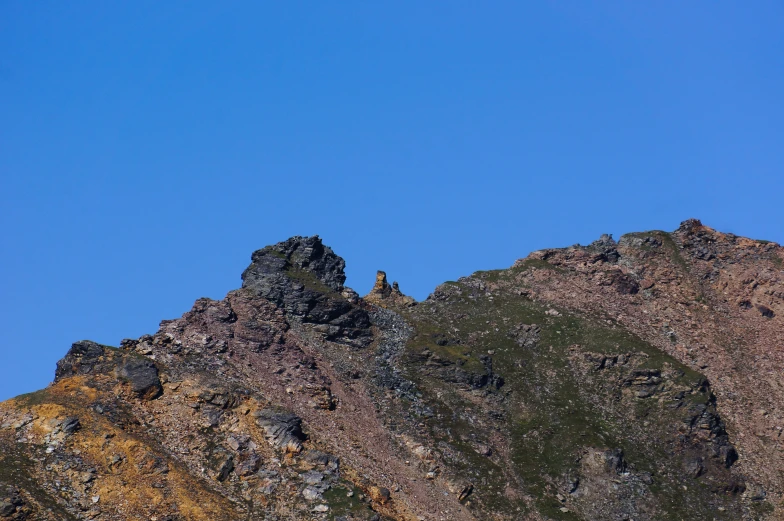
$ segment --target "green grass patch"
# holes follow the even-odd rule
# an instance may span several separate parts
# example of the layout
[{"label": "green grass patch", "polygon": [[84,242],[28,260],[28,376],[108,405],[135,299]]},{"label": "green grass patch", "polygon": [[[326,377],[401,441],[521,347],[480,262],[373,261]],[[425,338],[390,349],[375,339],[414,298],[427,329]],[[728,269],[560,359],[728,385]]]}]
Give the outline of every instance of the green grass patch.
[{"label": "green grass patch", "polygon": [[362,491],[351,483],[345,482],[332,487],[322,494],[324,501],[330,508],[326,517],[331,521],[340,516],[369,514],[371,510],[367,504],[360,501],[359,497]]},{"label": "green grass patch", "polygon": [[316,292],[339,298],[344,298],[340,294],[325,284],[313,273],[294,266],[288,266],[286,269],[286,273],[291,279],[300,283],[306,288]]},{"label": "green grass patch", "polygon": [[[680,461],[667,445],[683,413],[654,398],[639,400],[623,389],[615,372],[580,374],[569,359],[591,353],[608,356],[631,355],[634,368],[666,371],[675,387],[692,390],[687,400],[705,404],[709,395],[698,390],[704,377],[614,323],[561,311],[558,317],[546,313],[550,308],[504,289],[489,295],[469,282],[460,282],[447,302],[429,301],[404,313],[417,332],[405,348],[413,357],[425,347],[445,359],[468,362],[467,358],[478,361],[478,356],[492,350],[493,370],[506,380],[500,391],[508,397],[499,407],[507,416],[500,424],[509,441],[511,464],[500,467],[489,458],[479,455],[466,440],[481,439],[489,426],[467,421],[487,413],[442,381],[419,374],[415,367],[406,374],[423,393],[436,415],[426,421],[431,438],[456,450],[462,456],[448,465],[472,480],[476,488],[471,500],[499,513],[514,514],[518,505],[504,498],[503,484],[510,481],[524,484],[525,491],[536,499],[536,509],[555,520],[576,520],[574,512],[560,512],[563,505],[555,499],[555,492],[563,492],[564,480],[577,470],[576,459],[582,450],[621,448],[638,471],[661,475],[661,462],[674,466],[669,472],[676,477],[683,474]],[[709,491],[689,481],[689,491],[682,490],[680,478],[666,478],[658,488],[650,486],[658,504],[667,505],[660,519],[702,519],[692,504],[708,505]],[[516,344],[514,328],[521,324],[536,324],[541,328],[538,346],[532,349]],[[524,265],[511,270],[480,272],[471,277],[477,281],[513,281],[513,271],[525,269]],[[448,345],[435,345],[434,338],[448,338]],[[490,396],[497,391],[485,390]]]}]

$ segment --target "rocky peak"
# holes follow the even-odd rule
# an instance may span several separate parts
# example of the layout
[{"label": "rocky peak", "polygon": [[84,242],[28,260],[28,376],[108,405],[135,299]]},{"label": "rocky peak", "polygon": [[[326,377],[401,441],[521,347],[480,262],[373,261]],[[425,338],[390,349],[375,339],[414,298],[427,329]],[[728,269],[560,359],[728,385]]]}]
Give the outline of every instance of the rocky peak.
[{"label": "rocky peak", "polygon": [[89,340],[83,340],[74,343],[64,358],[58,361],[55,376],[56,381],[78,374],[91,373],[95,366],[100,364],[105,353],[106,347]]},{"label": "rocky peak", "polygon": [[386,273],[380,270],[377,273],[375,285],[369,293],[363,299],[367,301],[385,307],[385,304],[393,304],[407,306],[416,305],[416,301],[411,297],[404,295],[400,290],[397,282],[393,282],[392,285],[388,284]]},{"label": "rocky peak", "polygon": [[687,234],[691,234],[702,230],[707,228],[702,223],[699,219],[691,218],[682,222],[676,232],[677,233]]},{"label": "rocky peak", "polygon": [[590,244],[588,248],[599,252],[601,259],[606,262],[616,263],[620,257],[620,255],[617,250],[617,243],[613,238],[611,234],[602,234],[600,238]]},{"label": "rocky peak", "polygon": [[591,242],[591,246],[608,248],[609,247],[615,247],[618,243],[613,239],[612,234],[602,234],[599,239],[598,239],[592,243]]},{"label": "rocky peak", "polygon": [[242,275],[243,281],[243,287],[248,287],[252,289],[262,289],[264,285],[263,279],[268,279],[286,271],[303,271],[314,275],[317,280],[336,292],[342,291],[346,279],[345,272],[345,261],[324,244],[318,234],[311,237],[296,236],[289,239],[253,252],[251,258],[252,262]]},{"label": "rocky peak", "polygon": [[296,236],[280,243],[257,250],[252,254],[250,266],[242,273],[242,287],[272,302],[283,310],[286,314],[299,322],[319,325],[328,338],[357,346],[365,345],[371,336],[368,330],[370,323],[366,312],[352,303],[353,299],[346,297],[351,293],[345,286],[345,261],[324,244],[318,236],[306,237]]},{"label": "rocky peak", "polygon": [[[369,294],[383,299],[391,296],[393,288],[389,284],[387,280],[386,273],[382,270],[377,271],[376,281],[374,286]],[[397,285],[397,282],[394,283]]]}]

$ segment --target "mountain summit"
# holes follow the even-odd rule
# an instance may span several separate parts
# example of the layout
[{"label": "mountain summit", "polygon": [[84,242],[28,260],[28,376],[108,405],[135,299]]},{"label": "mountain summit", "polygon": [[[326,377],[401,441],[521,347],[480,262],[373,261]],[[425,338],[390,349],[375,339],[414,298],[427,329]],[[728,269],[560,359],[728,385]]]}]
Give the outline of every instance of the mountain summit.
[{"label": "mountain summit", "polygon": [[728,520],[784,519],[784,249],[777,244],[721,233],[691,219],[671,233],[659,231],[626,234],[617,241],[606,235],[589,245],[536,251],[507,269],[480,272],[439,286],[422,303],[406,296],[379,271],[374,289],[364,298],[345,286],[345,261],[316,237],[295,237],[253,253],[240,287],[221,300],[200,299],[181,318],[163,321],[155,334],[122,340],[116,348],[85,340],[74,343],[57,366],[53,383],[45,389],[0,403],[0,520],[406,520]]}]

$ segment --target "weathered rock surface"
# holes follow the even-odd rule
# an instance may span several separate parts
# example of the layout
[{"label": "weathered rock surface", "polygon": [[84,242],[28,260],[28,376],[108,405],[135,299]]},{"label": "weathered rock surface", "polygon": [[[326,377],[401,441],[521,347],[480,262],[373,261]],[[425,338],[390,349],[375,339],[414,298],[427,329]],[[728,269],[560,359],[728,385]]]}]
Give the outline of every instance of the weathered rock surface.
[{"label": "weathered rock surface", "polygon": [[719,233],[691,219],[673,233],[651,232],[601,238],[590,245],[535,252],[509,269],[478,273],[438,287],[426,301],[415,303],[379,272],[374,289],[363,299],[345,285],[345,262],[316,237],[296,237],[254,252],[241,287],[220,300],[200,299],[181,318],[163,321],[157,333],[121,341],[119,349],[87,341],[76,342],[57,365],[54,382],[47,389],[0,403],[0,519],[324,520],[725,520],[784,519],[784,382],[780,368],[784,367],[784,252],[779,245]]},{"label": "weathered rock surface", "polygon": [[108,366],[104,364],[107,347],[88,340],[85,340],[74,343],[64,358],[58,361],[55,373],[55,381],[68,377],[81,374],[89,374],[103,370]]},{"label": "weathered rock surface", "polygon": [[301,418],[289,413],[267,409],[263,409],[254,413],[258,423],[263,429],[267,438],[272,445],[278,448],[291,452],[299,452],[302,447],[302,443],[305,439],[305,435],[302,431],[302,422]]},{"label": "weathered rock surface", "polygon": [[409,307],[415,305],[416,301],[411,297],[405,295],[400,291],[398,283],[394,281],[391,286],[387,280],[386,273],[382,271],[378,271],[376,281],[371,291],[364,298],[365,301],[384,307]]},{"label": "weathered rock surface", "polygon": [[306,323],[316,324],[318,331],[325,334],[328,339],[363,348],[370,342],[369,321],[366,311],[352,304],[343,294],[345,278],[345,261],[324,245],[318,235],[308,238],[296,237],[254,252],[252,256],[252,264],[242,273],[243,287],[283,308],[287,315]]},{"label": "weathered rock surface", "polygon": [[117,376],[130,384],[131,391],[137,396],[144,399],[153,399],[160,395],[162,388],[159,378],[157,368],[154,363],[148,360],[140,359],[133,357],[129,357],[120,364],[117,370]]}]

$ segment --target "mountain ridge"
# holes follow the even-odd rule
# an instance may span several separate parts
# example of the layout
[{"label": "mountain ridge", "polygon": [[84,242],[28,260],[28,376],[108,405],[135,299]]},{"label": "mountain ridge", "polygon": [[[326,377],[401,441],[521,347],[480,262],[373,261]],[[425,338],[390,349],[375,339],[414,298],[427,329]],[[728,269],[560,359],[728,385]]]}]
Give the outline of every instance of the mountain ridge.
[{"label": "mountain ridge", "polygon": [[536,251],[507,269],[481,272],[440,285],[421,303],[407,297],[379,271],[375,287],[365,298],[345,286],[345,262],[316,236],[292,238],[254,252],[240,287],[221,300],[201,299],[179,319],[163,321],[157,334],[122,341],[119,348],[78,341],[58,364],[54,383],[44,390],[1,403],[0,519],[705,519],[780,519],[784,466],[782,348],[784,344],[784,252],[779,245],[717,232],[692,218],[671,233],[657,231],[627,234],[616,241],[606,235],[589,245]]}]

